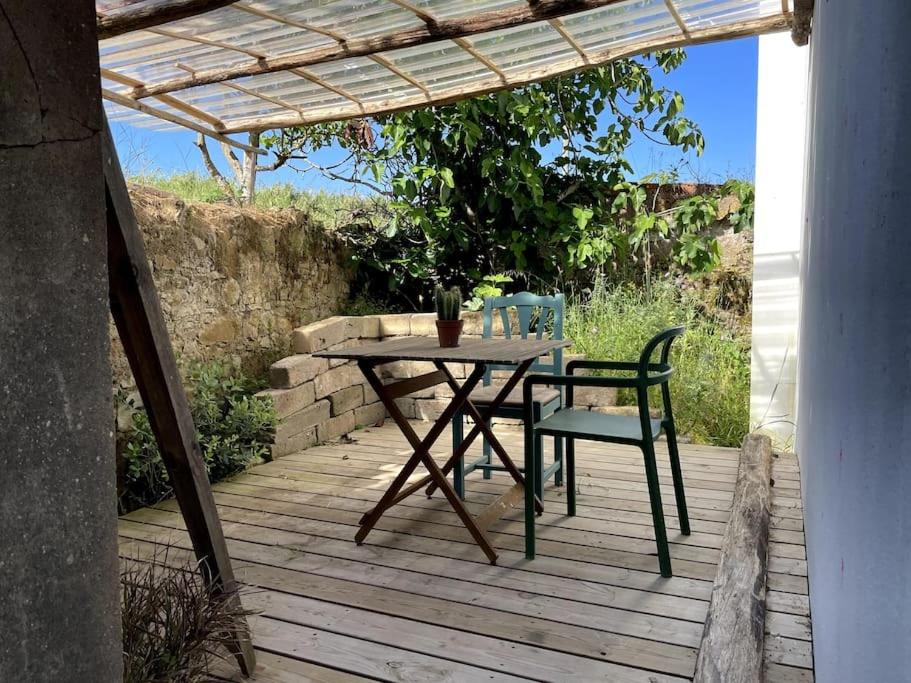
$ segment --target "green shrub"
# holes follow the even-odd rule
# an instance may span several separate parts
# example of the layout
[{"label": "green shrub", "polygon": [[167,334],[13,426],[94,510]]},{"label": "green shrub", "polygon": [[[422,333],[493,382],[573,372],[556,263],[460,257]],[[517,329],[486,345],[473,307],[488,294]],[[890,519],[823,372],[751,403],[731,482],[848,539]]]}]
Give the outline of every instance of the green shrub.
[{"label": "green shrub", "polygon": [[[627,286],[608,287],[602,278],[586,296],[573,297],[568,307],[565,328],[566,336],[573,341],[573,350],[593,359],[637,360],[646,341],[660,330],[678,324],[686,325],[686,333],[673,344],[671,361],[676,371],[671,383],[671,392],[678,432],[697,442],[721,446],[739,446],[749,427],[750,341],[719,321],[705,316],[699,303],[692,294],[680,293],[671,283],[659,282],[648,291]],[[628,390],[621,390],[618,401],[622,404],[635,405],[635,394]],[[649,402],[656,407],[661,404],[657,393]]]},{"label": "green shrub", "polygon": [[[191,409],[204,461],[211,481],[215,482],[244,469],[253,461],[266,456],[277,419],[271,402],[252,395],[258,387],[248,378],[231,370],[225,365],[216,362],[191,365],[186,380]],[[133,413],[132,426],[123,448],[124,470],[120,508],[125,511],[151,504],[171,495],[172,489],[145,411],[141,409]]]}]

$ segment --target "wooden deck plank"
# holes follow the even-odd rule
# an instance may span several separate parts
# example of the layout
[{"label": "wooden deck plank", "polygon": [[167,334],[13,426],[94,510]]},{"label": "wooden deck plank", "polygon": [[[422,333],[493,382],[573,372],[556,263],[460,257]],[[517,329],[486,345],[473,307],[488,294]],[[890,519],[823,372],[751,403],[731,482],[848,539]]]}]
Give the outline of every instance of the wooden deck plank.
[{"label": "wooden deck plank", "polygon": [[[522,616],[495,610],[481,604],[464,604],[425,595],[418,595],[377,585],[348,581],[300,571],[296,566],[310,559],[299,552],[287,562],[288,568],[258,562],[265,555],[276,555],[275,562],[286,549],[278,548],[270,554],[269,546],[228,542],[234,557],[243,561],[238,568],[245,584],[370,610],[428,624],[442,625],[471,633],[482,633],[504,640],[632,667],[638,667],[678,676],[691,676],[695,658],[694,649],[556,622],[538,617]],[[177,532],[171,537],[176,546],[187,548],[188,542],[185,532]],[[369,580],[375,577],[368,575],[361,578]]]},{"label": "wooden deck plank", "polygon": [[[804,683],[813,681],[812,636],[808,590],[805,560],[784,560],[780,558],[781,540],[794,541],[793,547],[804,547],[802,511],[790,494],[799,492],[799,479],[796,488],[787,492],[778,485],[772,487],[772,515],[770,525],[770,568],[774,567],[779,570],[787,568],[793,572],[802,574],[802,581],[785,586],[776,586],[779,590],[768,590],[766,597],[766,609],[764,665],[764,678],[771,683]],[[790,456],[773,459],[772,479],[779,482],[783,465],[796,466],[796,459]],[[770,588],[774,584],[770,577]]]},{"label": "wooden deck plank", "polygon": [[[300,683],[304,681],[311,683],[358,683],[375,680],[366,678],[334,669],[276,654],[256,648],[257,665],[253,682],[258,683]],[[221,662],[214,669],[211,683],[245,683],[250,680],[235,670],[233,663]]]},{"label": "wooden deck plank", "polygon": [[[702,625],[701,621],[671,618],[601,605],[592,605],[577,600],[558,598],[476,581],[473,577],[467,580],[420,573],[405,569],[373,565],[367,573],[362,562],[336,557],[330,559],[310,552],[305,537],[287,531],[230,523],[232,538],[238,553],[242,553],[244,561],[257,561],[353,582],[363,581],[369,576],[368,586],[380,586],[467,604],[477,603],[506,612],[546,618],[559,622],[641,638],[658,640],[688,647],[698,646]],[[653,603],[664,603],[664,613],[668,614],[671,601],[665,596],[651,595]],[[176,515],[168,519],[157,516],[158,521],[172,524],[176,532],[179,523]],[[123,529],[123,536],[145,535],[143,531],[128,527]],[[292,553],[274,551],[274,545],[286,550],[292,548]],[[266,544],[265,548],[256,548],[255,543]]]},{"label": "wooden deck plank", "polygon": [[[647,491],[639,451],[622,446],[576,445],[577,471],[580,480],[578,516],[565,517],[565,491],[550,484],[545,488],[545,513],[538,519],[540,554],[533,562],[524,559],[521,510],[513,510],[489,527],[490,537],[500,554],[497,567],[489,565],[443,500],[414,495],[387,513],[363,547],[352,542],[360,515],[376,503],[411,451],[392,425],[355,432],[353,443],[326,444],[267,464],[212,487],[239,581],[249,587],[244,604],[261,612],[254,620],[254,642],[261,664],[256,681],[343,683],[356,680],[437,681],[446,680],[661,681],[692,677],[721,539],[729,517],[738,450],[680,445],[694,534],[688,538],[679,535],[665,445],[659,444],[659,467],[676,576],[663,580],[658,573]],[[812,681],[812,648],[797,460],[787,455],[775,458],[767,603],[765,679],[784,683]],[[174,500],[127,515],[121,522],[122,553],[149,553],[154,543],[168,539],[189,554],[191,546]],[[512,481],[496,472],[490,480],[469,477],[467,509],[475,515],[510,488]],[[501,424],[496,430],[509,451],[521,450],[522,431]],[[428,425],[413,423],[419,435]]]}]

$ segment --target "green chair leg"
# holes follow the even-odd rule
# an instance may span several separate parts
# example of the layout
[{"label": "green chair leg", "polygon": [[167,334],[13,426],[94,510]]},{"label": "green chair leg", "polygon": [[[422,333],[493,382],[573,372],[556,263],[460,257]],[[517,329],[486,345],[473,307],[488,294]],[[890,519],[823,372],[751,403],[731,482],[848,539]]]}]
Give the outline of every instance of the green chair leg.
[{"label": "green chair leg", "polygon": [[643,441],[642,446],[652,515],[658,553],[660,574],[664,577],[672,577],[671,563],[664,519],[663,508],[661,500],[660,485],[657,469],[654,445],[649,434]]},{"label": "green chair leg", "polygon": [[690,527],[681,468],[674,424],[672,419],[666,424],[665,429],[670,459],[678,517],[681,533],[685,535],[690,535]]},{"label": "green chair leg", "polygon": [[535,558],[535,486],[536,474],[534,444],[535,437],[533,428],[531,424],[527,424],[525,430],[525,453],[524,460],[525,470],[524,474],[525,480],[525,504],[524,508],[525,522],[525,557],[530,560]]},{"label": "green chair leg", "polygon": [[576,492],[574,446],[574,439],[570,437],[566,439],[566,449],[565,458],[563,462],[566,469],[566,476],[567,514],[570,516],[576,516]]},{"label": "green chair leg", "polygon": [[554,474],[555,486],[563,486],[564,482],[564,465],[563,467],[564,449],[563,438],[558,436],[554,436],[554,460],[561,464],[556,470]]},{"label": "green chair leg", "polygon": [[[539,433],[535,432],[534,441],[535,493],[543,503],[543,488],[544,484],[543,477],[544,466],[543,437]],[[534,422],[537,423],[541,420],[540,410],[540,406],[536,404],[534,408]]]},{"label": "green chair leg", "polygon": [[[464,420],[462,412],[457,412],[452,421],[452,436],[453,452],[457,451],[464,438]],[[464,481],[464,459],[460,459],[455,465],[453,469],[453,485],[456,493],[460,499],[465,500]]]}]

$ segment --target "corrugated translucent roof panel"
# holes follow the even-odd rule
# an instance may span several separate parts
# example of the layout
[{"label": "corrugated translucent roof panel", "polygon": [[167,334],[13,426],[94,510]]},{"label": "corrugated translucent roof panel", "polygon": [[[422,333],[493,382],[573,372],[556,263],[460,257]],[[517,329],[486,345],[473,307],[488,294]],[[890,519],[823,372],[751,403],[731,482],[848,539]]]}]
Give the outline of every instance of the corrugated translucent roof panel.
[{"label": "corrugated translucent roof panel", "polygon": [[[185,125],[218,134],[350,118],[451,101],[601,64],[621,56],[695,43],[787,29],[791,16],[790,0],[590,0],[570,3],[542,0],[533,5],[525,0],[241,0],[216,10],[107,38],[99,42],[104,91],[111,117],[157,128]],[[137,0],[96,0],[98,14],[128,10]]]}]

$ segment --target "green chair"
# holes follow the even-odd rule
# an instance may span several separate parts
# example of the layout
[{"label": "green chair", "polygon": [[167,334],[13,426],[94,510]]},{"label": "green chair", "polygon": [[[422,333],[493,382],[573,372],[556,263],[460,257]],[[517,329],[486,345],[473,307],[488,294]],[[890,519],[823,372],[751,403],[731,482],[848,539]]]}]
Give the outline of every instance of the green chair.
[{"label": "green chair", "polygon": [[[674,370],[667,362],[672,342],[685,331],[683,327],[672,327],[658,334],[645,345],[638,362],[574,360],[567,364],[566,376],[529,375],[524,382],[526,490],[525,513],[526,558],[532,559],[535,555],[535,519],[533,491],[537,491],[536,482],[527,481],[536,475],[536,469],[528,467],[540,457],[536,452],[542,434],[566,439],[565,472],[567,488],[567,513],[571,516],[576,514],[574,440],[581,439],[639,446],[643,454],[661,575],[669,578],[672,574],[655,454],[654,442],[663,429],[666,433],[680,529],[684,535],[690,535],[690,530],[668,383]],[[573,389],[578,386],[628,388],[636,390],[639,416],[607,415],[573,407]],[[537,418],[533,402],[534,389],[541,385],[566,387],[566,400],[563,408],[546,417]],[[661,386],[663,416],[654,420],[649,412],[648,389],[657,385]],[[630,377],[613,377],[574,375],[575,369],[623,371],[636,373]],[[652,355],[660,346],[660,362],[652,363]]]},{"label": "green chair", "polygon": [[[510,321],[510,310],[515,309],[519,335],[525,340],[531,335],[539,340],[545,337],[545,331],[548,327],[552,339],[563,340],[564,294],[545,296],[523,292],[513,295],[486,298],[484,303],[482,337],[493,338],[493,317],[495,312],[499,313],[506,339],[513,336]],[[459,496],[464,499],[464,477],[474,470],[482,470],[484,479],[490,479],[491,471],[506,469],[501,465],[492,462],[490,445],[485,438],[481,458],[467,465],[463,461],[456,464],[453,473],[454,488]],[[563,458],[562,438],[554,436],[554,462],[545,471],[543,467],[543,447],[541,443],[535,451],[538,455],[536,483],[538,496],[542,497],[544,481],[554,475],[557,487],[563,484],[562,462]],[[536,421],[555,412],[562,405],[562,390],[541,385],[533,390],[531,400],[531,414]],[[470,400],[483,414],[500,389],[492,383],[492,370],[515,370],[516,365],[492,365],[487,367],[482,386],[471,393]],[[496,411],[493,417],[524,419],[524,412],[522,391],[518,386]],[[563,366],[562,349],[556,349],[549,362],[536,361],[531,367],[530,371],[560,375]],[[453,450],[457,450],[464,437],[464,413],[460,411],[452,420]],[[530,329],[535,321],[535,330]]]}]

